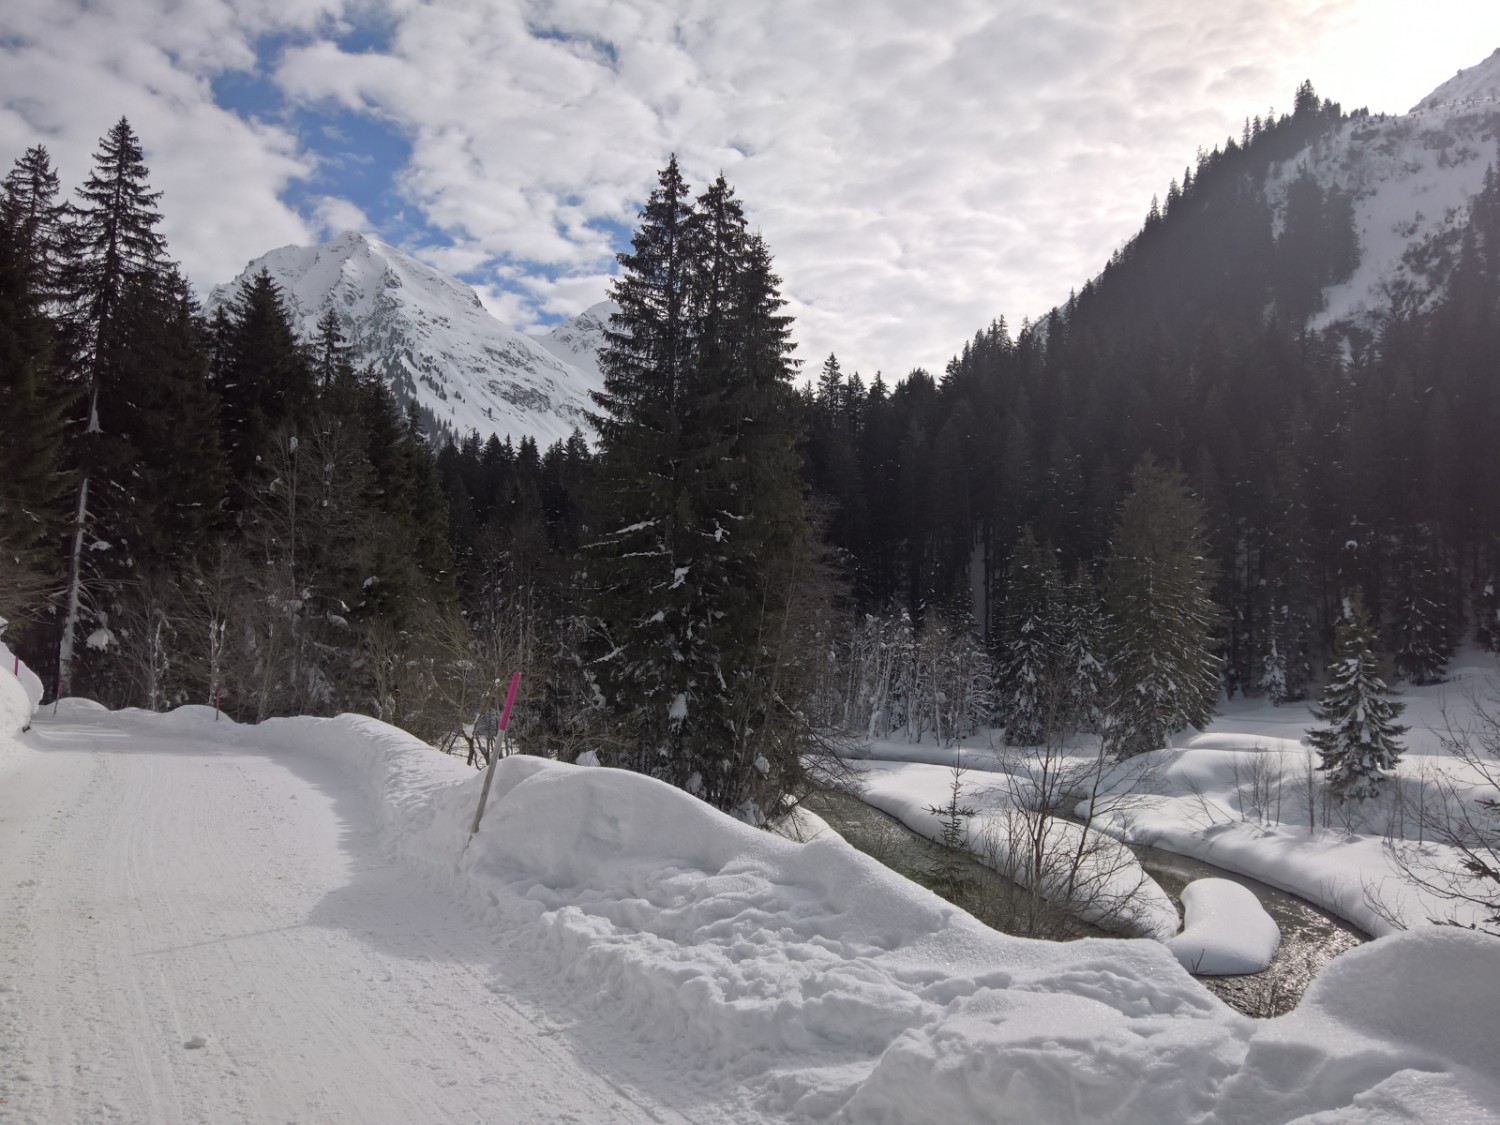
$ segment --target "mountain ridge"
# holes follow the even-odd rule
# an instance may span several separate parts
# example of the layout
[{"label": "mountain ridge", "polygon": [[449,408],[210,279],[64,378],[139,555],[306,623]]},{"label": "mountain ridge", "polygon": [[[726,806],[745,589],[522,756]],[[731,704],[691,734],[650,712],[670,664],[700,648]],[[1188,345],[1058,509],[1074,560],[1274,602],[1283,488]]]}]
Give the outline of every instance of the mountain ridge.
[{"label": "mountain ridge", "polygon": [[512,330],[492,315],[471,287],[378,238],[355,231],[344,231],[320,245],[279,247],[251,261],[235,279],[212,289],[204,306],[209,313],[232,302],[242,283],[265,270],[278,287],[296,332],[311,339],[321,316],[333,310],[356,365],[374,364],[403,406],[413,402],[432,430],[460,437],[474,431],[517,441],[529,436],[543,446],[568,438],[576,429],[590,435],[591,392],[603,386],[597,358],[611,304],[603,301],[539,338]]}]

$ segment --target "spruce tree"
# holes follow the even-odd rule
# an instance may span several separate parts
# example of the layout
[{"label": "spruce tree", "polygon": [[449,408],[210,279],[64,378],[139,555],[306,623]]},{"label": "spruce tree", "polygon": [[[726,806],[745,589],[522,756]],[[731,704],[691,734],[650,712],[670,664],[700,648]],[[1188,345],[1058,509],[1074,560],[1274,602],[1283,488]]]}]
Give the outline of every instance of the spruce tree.
[{"label": "spruce tree", "polygon": [[1454,647],[1451,615],[1444,610],[1442,573],[1439,568],[1440,551],[1432,545],[1437,533],[1432,525],[1418,525],[1408,530],[1399,549],[1396,571],[1396,588],[1391,599],[1394,609],[1391,632],[1397,673],[1410,684],[1422,685],[1440,683]]},{"label": "spruce tree", "polygon": [[69,558],[67,597],[58,654],[58,689],[66,692],[72,671],[77,634],[85,613],[86,568],[84,538],[94,529],[98,545],[110,544],[108,527],[95,527],[89,492],[109,483],[96,475],[106,471],[100,419],[100,400],[127,392],[112,376],[112,365],[121,334],[119,307],[129,282],[159,276],[166,267],[165,241],[156,229],[162,218],[156,206],[161,194],[147,189],[148,175],[140,142],[124,117],[100,141],[93,170],[79,190],[64,233],[57,292],[63,309],[61,339],[64,366],[80,391],[84,410],[75,428],[68,458],[77,480]]},{"label": "spruce tree", "polygon": [[1148,454],[1137,466],[1115,530],[1107,569],[1106,602],[1109,618],[1108,737],[1117,756],[1124,757],[1164,747],[1172,734],[1188,726],[1204,727],[1214,715],[1220,690],[1219,661],[1212,648],[1220,613],[1210,597],[1212,567],[1206,556],[1204,511],[1178,471],[1164,467]]},{"label": "spruce tree", "polygon": [[10,210],[0,215],[0,616],[8,620],[39,616],[45,595],[60,581],[58,545],[65,525],[68,480],[61,463],[63,424],[72,397],[55,364],[52,329],[44,311],[43,273],[37,268],[34,245]]},{"label": "spruce tree", "polygon": [[1069,687],[1069,723],[1076,728],[1098,731],[1102,725],[1102,710],[1105,698],[1106,678],[1102,647],[1106,638],[1106,630],[1096,588],[1086,569],[1080,565],[1063,587],[1063,667]]},{"label": "spruce tree", "polygon": [[1006,728],[1006,741],[1013,745],[1037,745],[1048,739],[1066,720],[1064,697],[1070,689],[1063,635],[1066,609],[1061,580],[1052,550],[1038,542],[1030,526],[1025,527],[1007,570],[1000,643],[1001,720]]},{"label": "spruce tree", "polygon": [[100,397],[98,408],[101,476],[95,498],[97,518],[116,544],[115,567],[126,561],[137,578],[148,570],[174,571],[189,563],[206,540],[208,530],[220,519],[225,481],[219,439],[218,404],[209,384],[208,358],[198,313],[186,280],[170,265],[156,274],[131,276],[122,291],[117,312],[117,330],[107,374],[113,392]]},{"label": "spruce tree", "polygon": [[620,307],[607,332],[600,406],[596,539],[587,552],[599,644],[588,667],[606,707],[624,734],[617,762],[660,777],[753,821],[770,812],[800,773],[793,684],[776,652],[793,577],[784,570],[802,516],[794,446],[798,424],[791,378],[789,323],[765,246],[748,231],[740,203],[721,177],[693,204],[674,158],[660,174],[611,294]]},{"label": "spruce tree", "polygon": [[[215,355],[213,382],[221,402],[220,413],[222,441],[231,481],[231,504],[238,511],[254,489],[257,462],[288,436],[306,430],[315,399],[314,374],[306,353],[299,343],[278,287],[265,270],[242,283],[227,317]],[[336,355],[332,375],[337,378],[338,371]]]},{"label": "spruce tree", "polygon": [[15,250],[28,272],[28,286],[40,301],[47,302],[56,296],[58,273],[64,240],[66,206],[57,201],[59,181],[45,146],[32,146],[20,157],[6,177],[0,197],[0,219],[9,227]]},{"label": "spruce tree", "polygon": [[1328,681],[1312,714],[1324,726],[1308,731],[1308,741],[1320,754],[1320,768],[1327,774],[1330,786],[1339,799],[1360,799],[1376,796],[1401,757],[1400,737],[1408,729],[1395,723],[1405,706],[1393,699],[1387,683],[1388,670],[1375,650],[1376,634],[1358,589],[1345,601],[1344,614],[1337,628],[1335,657],[1328,670]]}]

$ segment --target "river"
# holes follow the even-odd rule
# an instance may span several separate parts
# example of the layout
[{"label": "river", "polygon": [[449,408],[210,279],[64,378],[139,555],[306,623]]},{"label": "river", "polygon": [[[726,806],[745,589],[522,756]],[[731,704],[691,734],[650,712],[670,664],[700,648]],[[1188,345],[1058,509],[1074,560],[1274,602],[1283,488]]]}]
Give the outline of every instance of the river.
[{"label": "river", "polygon": [[[1368,939],[1364,933],[1296,896],[1200,861],[1150,847],[1137,846],[1132,847],[1146,871],[1161,884],[1181,912],[1180,892],[1191,880],[1211,877],[1228,879],[1250,889],[1281,929],[1281,942],[1272,965],[1263,973],[1247,976],[1203,976],[1196,978],[1233,1008],[1256,1017],[1280,1015],[1294,1007],[1320,969],[1335,956]],[[903,823],[844,792],[820,789],[807,798],[805,807],[822,817],[851,844],[901,874],[952,899],[984,923],[1004,932],[1017,932],[1016,903],[1029,901],[1010,881],[972,858],[958,857],[956,867],[940,845],[911,831]],[[1050,907],[1032,930],[1065,940],[1108,934]]]}]

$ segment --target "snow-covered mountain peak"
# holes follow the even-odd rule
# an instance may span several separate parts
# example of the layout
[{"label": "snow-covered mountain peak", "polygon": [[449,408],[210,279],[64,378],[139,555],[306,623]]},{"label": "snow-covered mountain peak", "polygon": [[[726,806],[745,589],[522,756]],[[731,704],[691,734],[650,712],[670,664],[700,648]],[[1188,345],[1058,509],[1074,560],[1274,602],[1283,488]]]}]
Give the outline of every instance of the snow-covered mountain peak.
[{"label": "snow-covered mountain peak", "polygon": [[539,341],[551,352],[566,362],[592,373],[602,382],[597,359],[605,345],[605,332],[611,317],[619,308],[613,301],[607,300],[593,305],[557,326]]},{"label": "snow-covered mountain peak", "polygon": [[1440,295],[1468,216],[1469,203],[1482,186],[1487,167],[1500,165],[1500,50],[1481,63],[1458,73],[1404,115],[1358,113],[1269,171],[1265,196],[1282,222],[1290,185],[1306,172],[1325,190],[1335,189],[1348,195],[1352,203],[1360,258],[1352,277],[1325,290],[1326,305],[1311,321],[1315,329],[1342,322],[1372,328],[1393,308],[1410,311],[1430,306]]},{"label": "snow-covered mountain peak", "polygon": [[1496,48],[1487,59],[1475,66],[1459,70],[1455,76],[1447,80],[1412,108],[1413,113],[1446,105],[1500,103],[1500,48]]},{"label": "snow-covered mountain peak", "polygon": [[332,308],[360,366],[372,363],[384,375],[401,403],[414,402],[440,429],[461,435],[473,430],[518,440],[528,435],[544,446],[569,436],[575,428],[588,432],[589,392],[601,385],[595,350],[603,342],[597,307],[558,327],[550,337],[530,338],[500,323],[486,310],[473,288],[370,235],[347,230],[318,246],[284,246],[251,262],[235,281],[214,288],[207,303],[210,310],[233,299],[241,283],[266,270],[279,288],[300,334],[311,337],[322,314]]}]

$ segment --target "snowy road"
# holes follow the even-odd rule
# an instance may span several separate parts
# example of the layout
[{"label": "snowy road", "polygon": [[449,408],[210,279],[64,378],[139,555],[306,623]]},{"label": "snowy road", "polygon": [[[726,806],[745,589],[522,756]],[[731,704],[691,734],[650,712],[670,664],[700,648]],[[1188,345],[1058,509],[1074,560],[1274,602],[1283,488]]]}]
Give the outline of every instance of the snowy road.
[{"label": "snowy road", "polygon": [[240,750],[204,739],[201,727],[140,738],[125,716],[98,711],[39,718],[20,757],[0,761],[0,1122],[278,1122],[656,1121],[681,1119],[638,1091],[622,1089],[579,1058],[558,1024],[512,995],[501,982],[516,972],[474,916],[409,871],[381,857],[363,807],[338,773],[304,756]]}]

